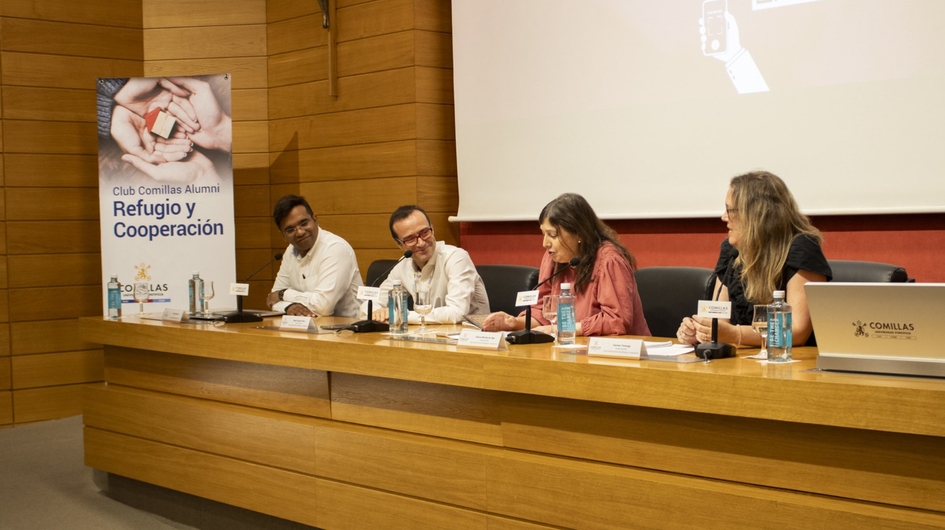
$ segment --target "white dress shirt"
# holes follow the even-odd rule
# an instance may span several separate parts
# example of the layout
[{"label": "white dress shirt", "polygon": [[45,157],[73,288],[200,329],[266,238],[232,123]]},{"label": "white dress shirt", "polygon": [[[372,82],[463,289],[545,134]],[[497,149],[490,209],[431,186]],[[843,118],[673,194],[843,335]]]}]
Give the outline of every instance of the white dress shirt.
[{"label": "white dress shirt", "polygon": [[296,303],[304,305],[317,316],[326,316],[357,317],[359,304],[356,298],[358,287],[363,285],[353,249],[344,239],[324,229],[319,229],[317,239],[313,247],[303,256],[299,256],[292,244],[287,248],[272,291],[279,291],[285,289],[283,300],[274,304],[273,309],[284,312],[289,305]]}]

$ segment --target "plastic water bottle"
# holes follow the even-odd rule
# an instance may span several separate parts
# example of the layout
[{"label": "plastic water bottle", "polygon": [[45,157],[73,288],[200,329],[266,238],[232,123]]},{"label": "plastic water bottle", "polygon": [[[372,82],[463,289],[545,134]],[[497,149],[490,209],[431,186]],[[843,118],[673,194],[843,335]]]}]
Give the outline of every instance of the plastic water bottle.
[{"label": "plastic water bottle", "polygon": [[113,274],[107,285],[108,314],[108,318],[116,319],[121,317],[121,285],[118,281],[116,274]]},{"label": "plastic water bottle", "polygon": [[558,344],[563,345],[571,345],[575,343],[576,329],[574,310],[574,298],[570,290],[570,283],[561,283],[561,293],[558,297],[557,314],[557,327],[558,325],[557,340]]},{"label": "plastic water bottle", "polygon": [[199,275],[199,271],[194,271],[192,277],[188,282],[189,304],[189,313],[192,315],[203,312],[203,307],[204,303],[201,297],[203,293],[204,287],[203,281]]},{"label": "plastic water bottle", "polygon": [[774,299],[773,303],[768,306],[767,315],[768,322],[767,349],[769,362],[786,362],[792,360],[792,308],[785,300],[785,291],[775,291],[773,295]]},{"label": "plastic water bottle", "polygon": [[406,335],[408,331],[408,313],[407,292],[403,288],[401,280],[393,280],[393,287],[389,293],[388,307],[389,311],[389,321],[390,333],[393,335]]}]

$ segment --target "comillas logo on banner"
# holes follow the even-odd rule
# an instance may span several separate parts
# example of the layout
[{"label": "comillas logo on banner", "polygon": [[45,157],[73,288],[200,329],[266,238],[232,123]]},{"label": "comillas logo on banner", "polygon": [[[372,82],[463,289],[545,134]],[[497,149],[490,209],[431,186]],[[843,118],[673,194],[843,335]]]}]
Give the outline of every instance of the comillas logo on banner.
[{"label": "comillas logo on banner", "polygon": [[[229,74],[188,77],[132,78],[99,78],[97,84],[97,99],[103,287],[113,273],[119,277],[123,304],[136,304],[134,283],[148,285],[146,312],[188,308],[188,281],[196,271],[204,280],[226,285],[236,280],[233,194],[231,80]],[[224,295],[220,307],[236,306],[232,296]],[[107,310],[107,294],[103,291],[103,310]]]}]

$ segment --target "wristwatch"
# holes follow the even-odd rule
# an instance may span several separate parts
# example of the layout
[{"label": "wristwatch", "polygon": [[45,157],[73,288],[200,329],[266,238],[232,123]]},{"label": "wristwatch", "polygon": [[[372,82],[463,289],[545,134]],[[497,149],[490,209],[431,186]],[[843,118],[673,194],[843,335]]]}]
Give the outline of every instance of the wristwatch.
[{"label": "wristwatch", "polygon": [[283,289],[283,290],[278,291],[278,300],[280,301],[284,301],[284,293],[285,293],[287,289]]}]

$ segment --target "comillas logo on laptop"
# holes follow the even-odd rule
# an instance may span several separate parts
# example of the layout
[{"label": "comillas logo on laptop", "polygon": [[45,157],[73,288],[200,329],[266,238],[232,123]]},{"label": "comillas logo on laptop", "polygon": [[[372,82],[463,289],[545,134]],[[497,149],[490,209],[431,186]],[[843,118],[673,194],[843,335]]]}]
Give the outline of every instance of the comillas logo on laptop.
[{"label": "comillas logo on laptop", "polygon": [[865,323],[859,320],[851,324],[855,327],[854,334],[855,337],[869,338],[872,334],[872,338],[891,339],[900,339],[913,340],[916,338],[913,334],[915,327],[914,323],[892,322],[871,322]]}]

